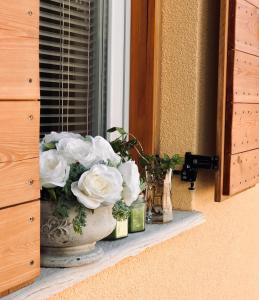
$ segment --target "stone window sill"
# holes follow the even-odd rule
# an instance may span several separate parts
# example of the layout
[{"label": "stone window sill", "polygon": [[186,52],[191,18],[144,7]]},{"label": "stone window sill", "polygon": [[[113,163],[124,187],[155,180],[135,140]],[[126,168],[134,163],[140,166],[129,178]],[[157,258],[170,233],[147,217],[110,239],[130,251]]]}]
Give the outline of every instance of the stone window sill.
[{"label": "stone window sill", "polygon": [[98,273],[105,269],[114,265],[125,258],[136,255],[147,248],[160,243],[196,226],[203,223],[205,219],[202,213],[194,211],[190,212],[184,211],[174,211],[174,219],[171,223],[158,225],[148,225],[145,232],[130,234],[128,238],[115,241],[105,241],[97,243],[103,248],[105,253],[102,259],[89,265],[72,268],[62,269],[50,269],[42,268],[40,277],[31,285],[4,298],[5,300],[10,299],[27,299],[44,299],[76,284]]}]

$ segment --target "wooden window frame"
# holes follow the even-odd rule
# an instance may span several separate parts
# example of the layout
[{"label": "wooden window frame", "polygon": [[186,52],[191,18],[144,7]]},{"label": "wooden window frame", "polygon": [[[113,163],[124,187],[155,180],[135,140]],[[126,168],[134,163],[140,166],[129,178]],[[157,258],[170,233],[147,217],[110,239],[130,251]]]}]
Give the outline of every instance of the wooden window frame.
[{"label": "wooden window frame", "polygon": [[225,151],[224,147],[225,141],[225,131],[226,109],[226,102],[221,100],[226,98],[227,72],[227,64],[228,34],[229,12],[229,0],[221,0],[220,16],[219,45],[219,53],[218,76],[218,88],[217,111],[217,120],[216,143],[216,151],[219,158],[219,169],[216,174],[215,183],[215,202],[221,202],[229,197],[223,195],[223,186],[224,172],[223,174],[224,166],[224,157]]},{"label": "wooden window frame", "polygon": [[161,78],[160,69],[161,45],[160,41],[161,31],[161,0],[131,0],[131,61],[130,72],[130,104],[129,127],[129,131],[139,139],[142,144],[145,151],[150,154],[159,153],[160,135],[159,137],[160,127],[160,82]]}]

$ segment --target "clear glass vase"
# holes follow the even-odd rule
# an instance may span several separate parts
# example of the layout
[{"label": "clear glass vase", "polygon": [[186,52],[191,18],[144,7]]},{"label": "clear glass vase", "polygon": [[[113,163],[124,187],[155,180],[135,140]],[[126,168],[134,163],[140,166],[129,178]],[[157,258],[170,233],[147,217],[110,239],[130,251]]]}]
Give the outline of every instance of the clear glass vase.
[{"label": "clear glass vase", "polygon": [[155,223],[165,223],[169,222],[173,220],[173,216],[171,195],[172,181],[172,169],[169,169],[162,180],[157,180],[154,175],[147,171],[146,174],[147,185],[146,194],[147,211],[146,212],[146,222],[150,224]]}]

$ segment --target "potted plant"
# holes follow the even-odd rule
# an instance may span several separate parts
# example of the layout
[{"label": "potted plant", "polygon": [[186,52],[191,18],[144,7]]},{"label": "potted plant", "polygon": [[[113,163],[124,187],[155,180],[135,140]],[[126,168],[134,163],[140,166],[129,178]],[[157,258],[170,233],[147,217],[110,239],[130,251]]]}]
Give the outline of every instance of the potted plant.
[{"label": "potted plant", "polygon": [[[131,150],[135,150],[139,159],[139,163],[144,171],[141,182],[141,190],[145,192],[145,196],[147,209],[146,214],[146,219],[147,223],[164,223],[172,221],[173,217],[172,206],[172,197],[171,188],[173,171],[177,165],[182,164],[183,160],[178,154],[170,156],[166,154],[162,156],[156,155],[149,155],[145,154],[142,145],[132,134],[128,134],[121,128],[113,127],[107,132],[116,132],[117,138],[111,142],[111,144],[115,152],[120,155],[124,161],[132,159]],[[144,231],[142,219],[145,217],[143,206],[144,208],[144,203],[139,196],[139,201],[134,202],[131,207],[130,224],[130,231],[133,232]]]},{"label": "potted plant", "polygon": [[46,267],[70,267],[92,262],[101,257],[103,252],[95,243],[107,236],[114,230],[116,223],[114,216],[114,205],[121,201],[129,205],[136,199],[139,193],[139,176],[138,169],[134,161],[124,162],[121,156],[115,153],[108,141],[99,136],[94,137],[90,136],[84,137],[78,134],[64,132],[60,133],[53,132],[44,137],[41,143],[40,164],[40,175],[42,189],[41,194],[41,237],[42,265]]}]

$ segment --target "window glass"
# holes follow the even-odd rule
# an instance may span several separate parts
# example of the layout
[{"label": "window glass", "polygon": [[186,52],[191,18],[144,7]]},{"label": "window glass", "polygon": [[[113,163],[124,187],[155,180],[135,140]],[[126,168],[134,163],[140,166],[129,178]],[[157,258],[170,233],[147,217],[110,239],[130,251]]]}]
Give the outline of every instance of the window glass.
[{"label": "window glass", "polygon": [[40,0],[40,75],[41,97],[41,136],[52,131],[70,131],[83,134],[89,134],[93,135],[105,133],[106,115],[106,84],[107,68],[106,64],[107,58],[107,28],[108,24],[107,15],[107,1],[103,0]]}]

